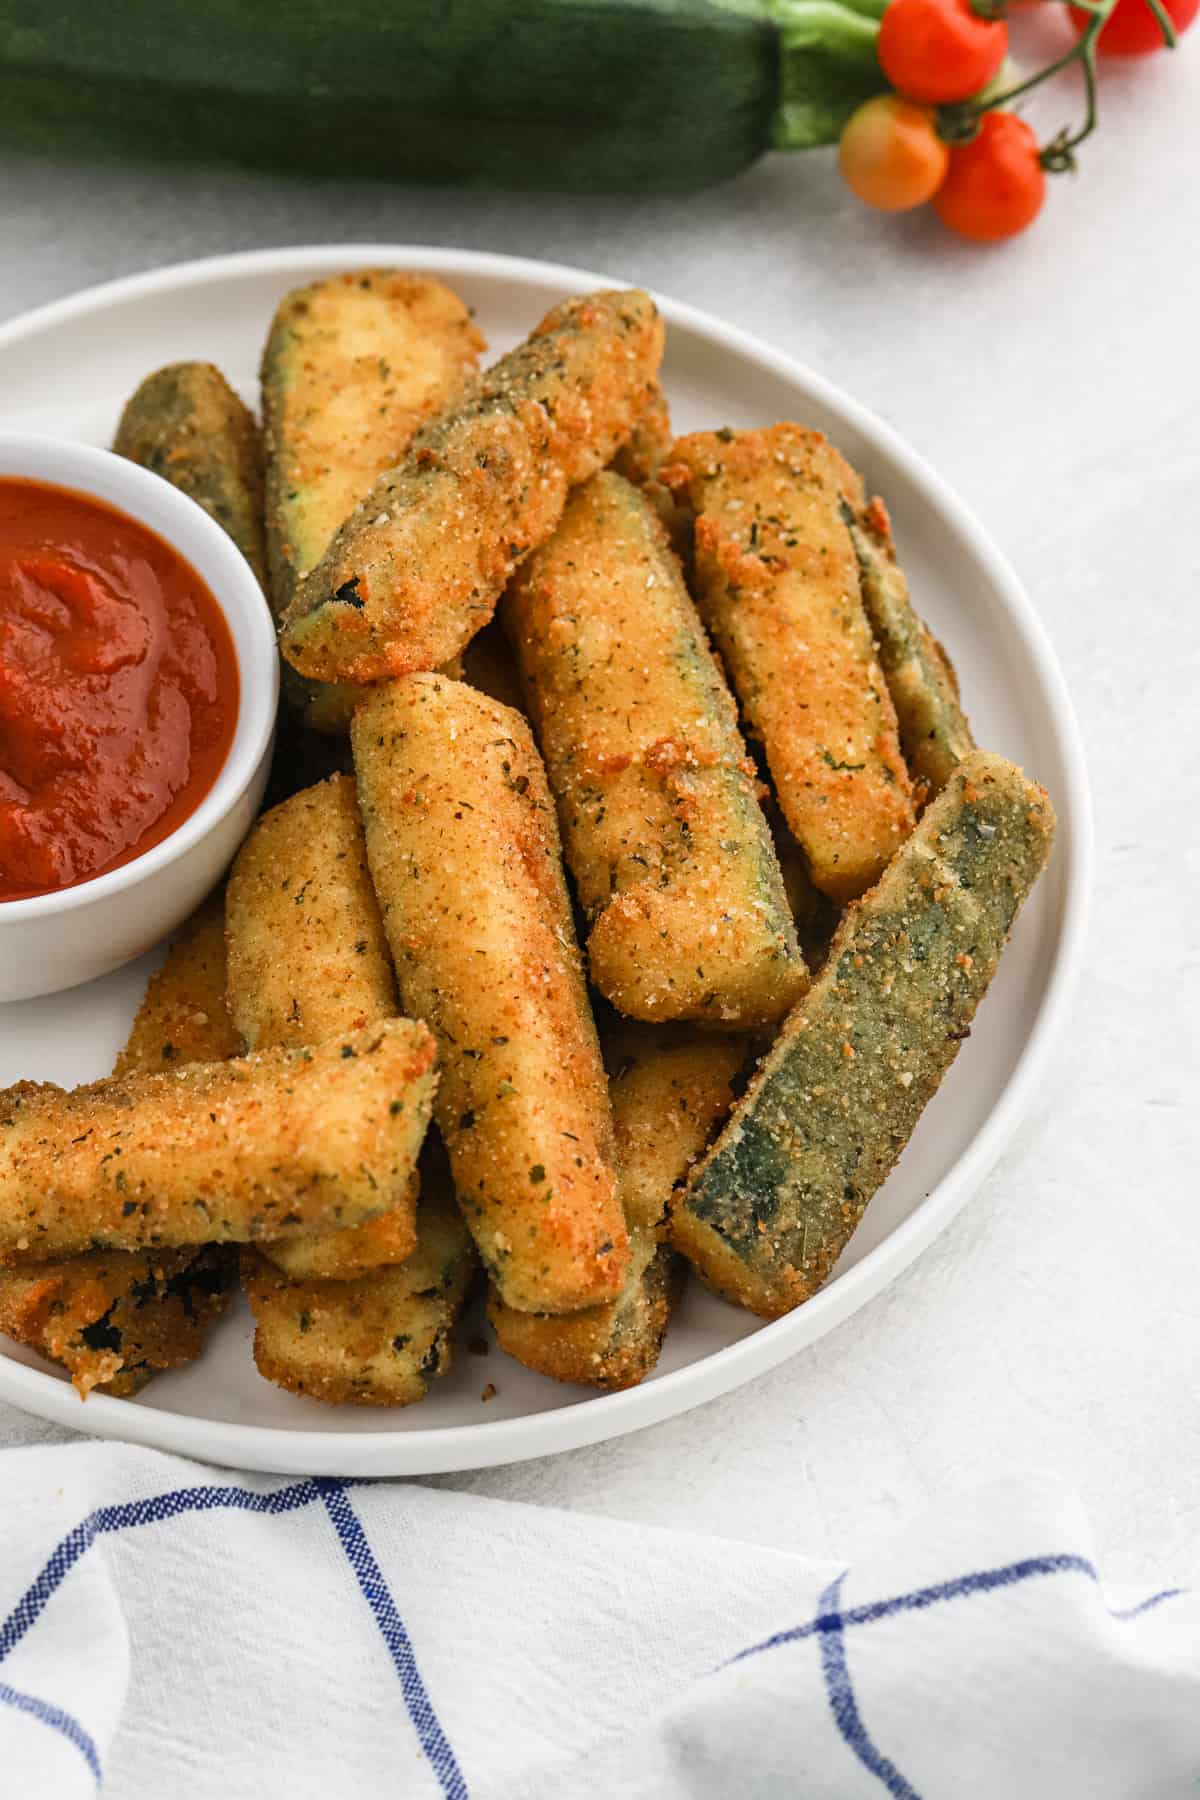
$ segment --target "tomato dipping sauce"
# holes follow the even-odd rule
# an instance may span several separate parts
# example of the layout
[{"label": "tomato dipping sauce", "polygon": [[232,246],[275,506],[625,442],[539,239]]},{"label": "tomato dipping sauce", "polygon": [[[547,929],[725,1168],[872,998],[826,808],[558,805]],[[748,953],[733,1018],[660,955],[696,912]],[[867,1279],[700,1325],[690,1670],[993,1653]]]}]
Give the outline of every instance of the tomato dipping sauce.
[{"label": "tomato dipping sauce", "polygon": [[128,862],[168,836],[196,809],[215,781],[230,748],[238,715],[239,675],[231,633],[216,600],[192,566],[163,539],[131,517],[82,493],[44,483],[0,477],[0,902],[66,889]]}]

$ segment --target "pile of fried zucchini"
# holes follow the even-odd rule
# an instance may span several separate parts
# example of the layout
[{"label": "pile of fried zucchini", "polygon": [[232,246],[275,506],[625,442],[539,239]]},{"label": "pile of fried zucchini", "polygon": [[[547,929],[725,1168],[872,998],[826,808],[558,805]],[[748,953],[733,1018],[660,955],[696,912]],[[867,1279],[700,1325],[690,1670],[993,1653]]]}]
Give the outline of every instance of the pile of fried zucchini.
[{"label": "pile of fried zucchini", "polygon": [[259,577],[278,623],[285,695],[270,794],[223,887],[167,951],[111,1079],[72,1092],[26,1083],[0,1094],[0,1327],[66,1366],[80,1390],[130,1394],[155,1372],[193,1359],[238,1276],[255,1317],[255,1361],[269,1381],[331,1403],[410,1404],[449,1366],[455,1324],[478,1278],[502,1349],[545,1376],[607,1389],[634,1385],[653,1371],[685,1271],[767,1319],[797,1307],[823,1284],[965,1037],[1054,834],[1050,799],[1009,762],[974,747],[949,659],[913,609],[883,506],[823,436],[793,423],[673,438],[659,375],[664,325],[646,293],[606,291],[565,301],[489,369],[468,308],[437,279],[372,268],[289,293],[273,318],[263,360],[262,427],[211,364],[183,363],[151,374],[125,407],[114,447],[185,490],[227,529]]}]

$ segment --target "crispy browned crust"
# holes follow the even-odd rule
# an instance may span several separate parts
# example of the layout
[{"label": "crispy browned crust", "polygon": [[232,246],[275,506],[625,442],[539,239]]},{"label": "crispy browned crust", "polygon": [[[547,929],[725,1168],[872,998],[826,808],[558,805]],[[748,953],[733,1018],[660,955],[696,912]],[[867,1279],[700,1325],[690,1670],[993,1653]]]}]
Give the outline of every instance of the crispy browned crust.
[{"label": "crispy browned crust", "polygon": [[593,983],[620,1011],[643,1020],[697,1019],[724,1030],[761,1025],[779,1019],[801,994],[807,981],[766,820],[758,801],[756,775],[737,726],[736,709],[655,512],[637,489],[607,470],[574,491],[555,535],[530,557],[510,587],[502,615],[517,656],[559,812],[566,854],[590,928],[588,955]]},{"label": "crispy browned crust", "polygon": [[975,744],[960,702],[957,678],[949,657],[914,608],[904,574],[897,559],[888,514],[884,503],[876,497],[856,514],[848,504],[848,522],[860,566],[862,599],[876,642],[879,658],[896,711],[902,747],[921,802],[936,796]]},{"label": "crispy browned crust", "polygon": [[259,429],[254,417],[214,365],[201,362],[182,362],[165,367],[146,377],[125,407],[113,442],[115,452],[157,473],[201,505],[237,544],[261,583],[265,583],[263,524],[263,458]]},{"label": "crispy browned crust", "polygon": [[397,998],[391,960],[366,859],[366,850],[353,777],[339,774],[296,795],[259,818],[237,855],[227,884],[226,909],[229,1010],[247,1049],[315,1044],[397,1013]]},{"label": "crispy browned crust", "polygon": [[610,464],[613,471],[636,486],[643,487],[654,482],[660,467],[668,458],[674,441],[667,397],[659,384],[655,381],[645,406],[636,421],[629,438],[617,451]]},{"label": "crispy browned crust", "polygon": [[[287,294],[274,317],[263,356],[262,381],[266,463],[266,541],[272,611],[281,618],[299,581],[320,558],[334,534],[383,473],[403,457],[417,428],[457,395],[475,371],[484,342],[460,299],[437,279],[385,268],[346,272]],[[359,691],[351,684],[305,682],[286,663],[283,695],[288,707],[314,732],[338,734],[345,731]]]},{"label": "crispy browned crust", "polygon": [[[200,1353],[209,1324],[224,1310],[234,1266],[224,1252],[206,1247],[196,1251],[107,1251],[64,1257],[23,1270],[0,1269],[0,1329],[65,1366],[83,1398],[95,1388],[122,1398],[136,1392],[158,1371],[191,1361]],[[151,979],[115,1069],[118,1074],[163,1071],[194,1061],[215,1061],[233,1054],[237,1041],[225,1005],[223,906],[219,891],[197,911],[176,937],[161,968]]]},{"label": "crispy browned crust", "polygon": [[734,1100],[734,1083],[748,1055],[748,1040],[628,1025],[606,1040],[621,1196],[630,1233],[630,1269],[620,1295],[613,1302],[568,1315],[531,1314],[506,1307],[492,1288],[487,1309],[501,1347],[524,1365],[560,1381],[612,1389],[634,1386],[655,1368],[681,1274],[670,1250],[661,1242],[673,1196]]},{"label": "crispy browned crust", "polygon": [[424,1025],[393,1019],[308,1050],[272,1050],[224,1063],[191,1066],[170,1074],[131,1075],[65,1091],[51,1084],[22,1083],[0,1093],[0,1258],[41,1260],[86,1248],[156,1249],[225,1241],[253,1241],[361,1222],[402,1201],[427,1124],[434,1079],[435,1045]]},{"label": "crispy browned crust", "polygon": [[427,1183],[418,1213],[418,1246],[408,1261],[352,1281],[290,1281],[256,1250],[242,1252],[242,1279],[256,1322],[254,1358],[262,1376],[287,1390],[331,1404],[401,1406],[423,1400],[431,1380],[448,1369],[452,1350],[450,1333],[477,1265],[468,1232],[451,1197]]},{"label": "crispy browned crust", "polygon": [[521,559],[551,534],[561,515],[569,488],[602,468],[629,434],[648,399],[661,357],[664,327],[651,298],[637,289],[571,299],[554,308],[524,343],[489,369],[461,402],[451,405],[418,433],[405,459],[381,478],[338,532],[320,562],[300,584],[284,618],[280,641],[285,656],[304,676],[365,683],[439,666],[456,653],[490,617],[506,582]]},{"label": "crispy browned crust", "polygon": [[442,1070],[435,1114],[449,1153],[457,1193],[485,1263],[511,1304],[527,1310],[570,1310],[615,1296],[624,1280],[629,1250],[613,1169],[608,1098],[564,884],[553,808],[539,756],[523,718],[464,684],[423,673],[375,689],[355,715],[352,737],[370,863],[404,1006],[427,1021],[438,1037]]},{"label": "crispy browned crust", "polygon": [[782,423],[764,431],[700,433],[679,440],[661,477],[694,515],[694,578],[699,607],[718,643],[751,731],[762,740],[780,807],[806,855],[814,884],[840,904],[871,887],[915,823],[910,779],[900,748],[895,711],[879,665],[860,591],[858,561],[841,506],[865,504],[858,477],[820,434]]},{"label": "crispy browned crust", "polygon": [[[296,795],[259,820],[239,853],[229,878],[226,903],[230,1009],[248,1048],[316,1043],[397,1013],[397,1000],[391,961],[366,860],[365,844],[353,778],[339,776]],[[415,1180],[400,1205],[357,1227],[285,1239],[266,1247],[266,1253],[293,1278],[347,1279],[408,1257],[415,1247]]]},{"label": "crispy browned crust", "polygon": [[1045,792],[1001,757],[976,751],[964,759],[875,887],[844,914],[824,967],[772,1046],[671,1215],[670,1239],[718,1292],[766,1317],[776,1317],[812,1297],[829,1275],[873,1194],[891,1171],[970,1029],[1020,908],[1048,859],[1054,832],[1054,811]]},{"label": "crispy browned crust", "polygon": [[209,1325],[225,1310],[234,1263],[226,1250],[216,1247],[152,1253],[92,1252],[20,1270],[0,1271],[0,1330],[67,1368],[82,1399],[95,1388],[120,1397],[138,1391],[155,1373],[194,1360],[202,1350]]},{"label": "crispy browned crust", "polygon": [[160,969],[152,975],[127,1039],[114,1064],[115,1077],[138,1073],[167,1072],[195,1062],[220,1062],[237,1054],[242,1045],[227,1008],[223,894],[218,890],[199,908],[175,938]]}]

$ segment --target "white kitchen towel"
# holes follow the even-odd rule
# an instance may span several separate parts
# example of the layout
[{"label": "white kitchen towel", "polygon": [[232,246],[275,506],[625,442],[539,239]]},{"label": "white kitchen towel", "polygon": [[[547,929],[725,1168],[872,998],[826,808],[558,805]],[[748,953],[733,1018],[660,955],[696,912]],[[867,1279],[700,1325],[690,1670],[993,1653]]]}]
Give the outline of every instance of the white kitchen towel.
[{"label": "white kitchen towel", "polygon": [[1103,1581],[1078,1501],[1054,1480],[1018,1478],[947,1501],[851,1568],[687,1532],[688,1471],[680,1470],[680,1531],[652,1529],[401,1484],[235,1475],[130,1446],[86,1444],[5,1452],[0,1459],[0,1788],[4,1800],[162,1799],[415,1800],[608,1800],[880,1800],[1170,1800],[1200,1794],[1200,1600],[1179,1584],[1128,1592]]}]

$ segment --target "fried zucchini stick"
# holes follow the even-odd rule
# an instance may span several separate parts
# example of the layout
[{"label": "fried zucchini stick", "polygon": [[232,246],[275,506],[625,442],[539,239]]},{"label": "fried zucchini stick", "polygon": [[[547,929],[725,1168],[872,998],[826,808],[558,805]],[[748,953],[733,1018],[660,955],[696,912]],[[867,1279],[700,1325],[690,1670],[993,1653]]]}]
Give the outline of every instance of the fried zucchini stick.
[{"label": "fried zucchini stick", "polygon": [[[300,580],[318,563],[334,535],[377,480],[405,454],[417,428],[457,395],[475,371],[483,341],[459,297],[436,278],[387,269],[368,269],[338,275],[288,293],[275,314],[263,356],[262,381],[266,460],[266,539],[271,605],[277,619],[285,613]],[[309,727],[324,732],[344,732],[359,691],[354,686],[303,682],[286,663],[285,698]]]},{"label": "fried zucchini stick", "polygon": [[224,895],[218,889],[196,912],[171,944],[163,964],[151,977],[124,1047],[117,1055],[114,1076],[165,1072],[193,1063],[217,1063],[235,1056],[243,1047],[227,1006],[224,907]]},{"label": "fried zucchini stick", "polygon": [[672,1214],[671,1239],[718,1291],[765,1317],[779,1316],[809,1298],[824,1282],[872,1196],[890,1172],[971,1026],[1018,912],[1050,854],[1054,813],[1047,795],[1004,758],[976,751],[965,758],[878,883],[841,921],[825,966],[760,1065],[745,1095]]},{"label": "fried zucchini stick", "polygon": [[947,655],[912,606],[907,581],[898,563],[886,507],[877,497],[862,506],[861,490],[848,496],[845,517],[859,563],[863,604],[876,641],[877,652],[897,716],[901,745],[921,799],[933,798],[975,746],[971,731],[960,703],[956,678]]},{"label": "fried zucchini stick", "polygon": [[[353,778],[339,776],[297,795],[261,817],[239,852],[229,879],[226,903],[230,1010],[247,1049],[316,1044],[396,1014],[398,1009],[391,962],[370,877]],[[355,1228],[290,1238],[265,1246],[265,1253],[291,1277],[346,1279],[407,1258],[416,1246],[415,1180],[401,1204]]]},{"label": "fried zucchini stick", "polygon": [[432,1165],[444,1162],[444,1152],[431,1134],[422,1157],[416,1251],[403,1263],[352,1281],[313,1280],[291,1281],[254,1249],[242,1252],[242,1281],[256,1321],[254,1357],[261,1374],[282,1388],[331,1404],[406,1406],[424,1399],[430,1380],[448,1371],[452,1354],[450,1334],[477,1263],[469,1233],[454,1199],[448,1172]]},{"label": "fried zucchini stick", "polygon": [[630,437],[617,451],[610,466],[614,472],[638,487],[646,487],[654,482],[659,468],[668,459],[674,440],[667,397],[656,381],[652,386],[646,405],[636,421]]},{"label": "fried zucchini stick", "polygon": [[785,423],[763,431],[703,433],[680,439],[660,476],[695,516],[694,575],[699,608],[717,641],[752,733],[761,739],[780,807],[806,855],[814,884],[840,904],[856,897],[874,883],[914,823],[910,780],[900,749],[895,711],[880,669],[860,593],[857,557],[841,512],[842,495],[861,491],[853,472],[820,434]]},{"label": "fried zucchini stick", "polygon": [[[0,1270],[0,1329],[65,1366],[82,1398],[96,1387],[122,1398],[137,1392],[158,1371],[194,1360],[201,1351],[209,1324],[224,1310],[234,1265],[225,1249],[215,1247],[198,1250],[95,1252],[60,1258],[26,1270]],[[235,1053],[238,1041],[226,1009],[223,905],[219,892],[199,909],[173,943],[160,970],[152,976],[115,1069],[117,1075],[168,1070],[193,1061],[218,1061]]]},{"label": "fried zucchini stick", "polygon": [[485,1265],[508,1304],[522,1310],[566,1311],[616,1297],[628,1268],[628,1242],[612,1164],[611,1114],[562,873],[554,814],[543,769],[525,720],[490,698],[441,676],[424,673],[374,689],[355,714],[351,732],[369,860],[404,1006],[427,1021],[438,1037],[442,1071],[435,1116],[448,1150],[456,1191]]},{"label": "fried zucchini stick", "polygon": [[264,587],[266,578],[263,527],[264,487],[262,446],[257,421],[214,364],[183,361],[158,370],[143,381],[122,412],[113,444],[114,452],[155,472],[197,502],[233,539]]},{"label": "fried zucchini stick", "polygon": [[647,500],[623,479],[606,471],[574,492],[557,533],[523,567],[509,590],[504,613],[559,810],[566,855],[590,929],[588,951],[592,980],[618,1010],[642,1020],[698,1019],[728,1028],[758,1026],[782,1017],[804,989],[806,977],[777,862],[730,696],[657,517]]},{"label": "fried zucchini stick", "polygon": [[600,469],[630,434],[650,395],[662,352],[663,324],[649,295],[630,289],[565,301],[551,311],[528,339],[489,369],[461,401],[453,402],[417,434],[405,458],[380,479],[338,532],[318,565],[301,581],[282,623],[282,654],[306,677],[365,683],[439,666],[460,650],[491,616],[506,582],[521,559],[550,535],[560,519],[568,490]]},{"label": "fried zucchini stick", "polygon": [[630,1236],[630,1269],[620,1295],[612,1302],[566,1315],[522,1313],[505,1306],[492,1289],[487,1310],[501,1347],[525,1366],[558,1380],[610,1389],[635,1386],[656,1366],[680,1274],[677,1255],[662,1240],[672,1196],[734,1100],[732,1084],[747,1057],[746,1041],[712,1035],[685,1037],[676,1030],[630,1027],[605,1047],[615,1064],[610,1084],[620,1189]]},{"label": "fried zucchini stick", "polygon": [[209,1242],[254,1241],[360,1223],[403,1200],[425,1130],[435,1078],[433,1040],[424,1025],[392,1019],[311,1049],[267,1051],[226,1063],[196,1064],[169,1074],[129,1075],[65,1091],[51,1084],[21,1083],[0,1093],[0,1259],[39,1260],[83,1249],[179,1248]]},{"label": "fried zucchini stick", "polygon": [[0,1330],[65,1367],[82,1399],[96,1389],[116,1397],[132,1397],[157,1373],[195,1360],[202,1351],[209,1326],[225,1309],[234,1266],[226,1247],[212,1246],[199,1250],[90,1252],[18,1269],[0,1270]]}]

